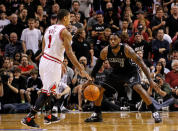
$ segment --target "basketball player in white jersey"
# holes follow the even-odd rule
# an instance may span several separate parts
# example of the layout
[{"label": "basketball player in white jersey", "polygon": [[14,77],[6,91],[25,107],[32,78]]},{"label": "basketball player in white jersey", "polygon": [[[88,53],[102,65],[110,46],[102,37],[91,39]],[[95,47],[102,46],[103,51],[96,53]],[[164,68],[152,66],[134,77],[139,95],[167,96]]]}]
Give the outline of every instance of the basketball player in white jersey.
[{"label": "basketball player in white jersey", "polygon": [[[64,58],[64,53],[65,51],[68,57],[76,68],[79,70],[82,76],[87,78],[87,79],[91,80],[90,76],[88,75],[78,61],[72,50],[71,45],[72,36],[71,35],[66,28],[66,26],[68,26],[70,22],[70,14],[67,10],[63,9],[61,9],[58,15],[58,23],[55,25],[50,26],[46,31],[44,36],[43,43],[42,47],[43,55],[40,61],[39,70],[40,74],[43,84],[42,92],[38,98],[36,102],[34,107],[32,108],[30,112],[26,117],[22,119],[21,123],[32,127],[40,127],[35,123],[34,119],[36,114],[39,110],[46,102],[50,101],[52,95],[50,94],[55,93],[56,88],[56,86],[57,88],[61,78],[61,65]],[[59,120],[58,118],[54,118],[54,116],[49,117],[50,120],[51,118],[51,122],[55,122]]]}]

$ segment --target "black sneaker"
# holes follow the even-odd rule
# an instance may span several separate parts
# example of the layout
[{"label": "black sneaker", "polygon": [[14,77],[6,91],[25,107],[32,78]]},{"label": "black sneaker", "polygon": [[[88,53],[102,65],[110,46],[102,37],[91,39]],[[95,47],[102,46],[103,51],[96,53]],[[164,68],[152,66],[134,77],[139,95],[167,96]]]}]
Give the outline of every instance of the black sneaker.
[{"label": "black sneaker", "polygon": [[60,119],[60,118],[53,115],[47,115],[49,116],[45,116],[44,119],[44,124],[48,124],[55,123],[61,120]]},{"label": "black sneaker", "polygon": [[34,120],[34,117],[26,117],[22,119],[21,122],[23,124],[31,127],[38,128],[39,128],[39,125],[36,124]]},{"label": "black sneaker", "polygon": [[85,122],[102,122],[103,121],[102,118],[102,114],[100,113],[93,113],[90,117],[85,120]]},{"label": "black sneaker", "polygon": [[157,112],[153,112],[155,113],[152,113],[153,118],[155,119],[155,123],[159,123],[163,121],[162,120],[159,113]]}]

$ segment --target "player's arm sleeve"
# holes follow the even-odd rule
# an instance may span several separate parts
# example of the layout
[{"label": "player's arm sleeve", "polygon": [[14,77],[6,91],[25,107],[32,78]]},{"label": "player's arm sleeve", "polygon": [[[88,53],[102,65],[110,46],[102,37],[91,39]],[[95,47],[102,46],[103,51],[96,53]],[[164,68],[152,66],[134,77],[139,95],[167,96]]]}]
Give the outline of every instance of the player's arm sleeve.
[{"label": "player's arm sleeve", "polygon": [[103,61],[100,57],[99,59],[97,59],[96,65],[94,67],[91,73],[91,75],[94,79],[95,77],[97,72],[98,72],[102,65],[104,61],[104,59]]},{"label": "player's arm sleeve", "polygon": [[108,48],[108,46],[106,47],[100,52],[100,56],[97,60],[96,64],[93,69],[91,73],[91,75],[94,79],[96,75],[97,72],[98,74],[98,72],[101,67],[103,63],[107,58]]}]

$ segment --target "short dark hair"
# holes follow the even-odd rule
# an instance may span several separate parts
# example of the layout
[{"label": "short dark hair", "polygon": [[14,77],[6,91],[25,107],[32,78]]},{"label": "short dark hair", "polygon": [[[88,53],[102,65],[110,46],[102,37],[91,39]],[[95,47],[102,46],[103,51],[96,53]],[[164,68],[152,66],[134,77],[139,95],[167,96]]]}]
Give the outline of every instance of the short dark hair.
[{"label": "short dark hair", "polygon": [[34,75],[34,74],[38,75],[38,71],[39,70],[33,69],[30,74],[30,75]]},{"label": "short dark hair", "polygon": [[30,21],[34,21],[35,23],[35,19],[34,18],[30,18],[29,17],[28,22]]},{"label": "short dark hair", "polygon": [[78,3],[80,6],[80,2],[76,0],[74,0],[72,3],[73,6],[75,4],[73,3]]},{"label": "short dark hair", "polygon": [[121,36],[117,33],[111,33],[109,37],[109,38],[113,35],[114,35],[121,39]]},{"label": "short dark hair", "polygon": [[21,73],[21,69],[17,67],[14,67],[13,72],[16,73]]},{"label": "short dark hair", "polygon": [[59,13],[58,14],[58,20],[62,20],[65,16],[69,15],[69,11],[65,9],[60,9]]}]

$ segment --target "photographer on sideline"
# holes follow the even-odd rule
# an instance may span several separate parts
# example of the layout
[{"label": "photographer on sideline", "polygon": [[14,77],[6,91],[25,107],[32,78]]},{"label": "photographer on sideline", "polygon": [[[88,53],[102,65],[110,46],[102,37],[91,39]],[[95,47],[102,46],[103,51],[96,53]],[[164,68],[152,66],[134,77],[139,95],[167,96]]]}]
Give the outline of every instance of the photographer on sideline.
[{"label": "photographer on sideline", "polygon": [[155,82],[159,85],[157,89],[156,87],[153,91],[152,88],[149,87],[148,92],[150,95],[153,103],[155,107],[159,110],[163,108],[163,107],[167,107],[173,104],[174,104],[175,101],[173,97],[172,96],[172,91],[169,84],[165,82],[165,81],[164,77],[160,74],[157,74],[155,77]]}]

